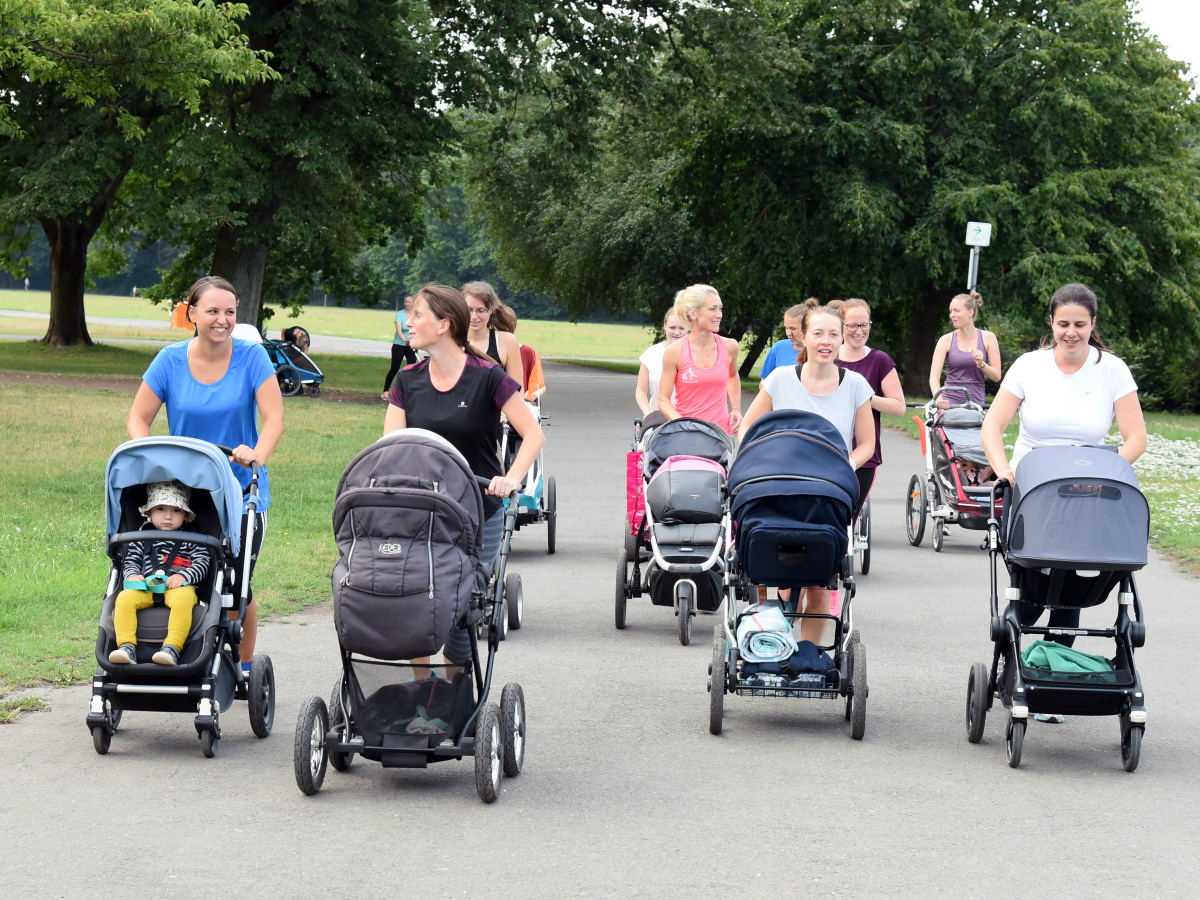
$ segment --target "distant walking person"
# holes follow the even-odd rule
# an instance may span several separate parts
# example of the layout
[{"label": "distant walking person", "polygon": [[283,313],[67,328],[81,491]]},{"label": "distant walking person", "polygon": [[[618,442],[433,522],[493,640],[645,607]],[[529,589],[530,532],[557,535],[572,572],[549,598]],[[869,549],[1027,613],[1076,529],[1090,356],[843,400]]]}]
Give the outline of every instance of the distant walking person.
[{"label": "distant walking person", "polygon": [[674,309],[676,314],[691,330],[689,336],[668,347],[664,355],[658,402],[659,409],[670,420],[682,417],[694,417],[714,423],[732,434],[736,434],[742,418],[740,403],[741,387],[737,369],[738,343],[733,339],[721,337],[718,332],[722,317],[722,302],[714,287],[696,284],[677,293]]},{"label": "distant walking person", "polygon": [[760,381],[765,378],[776,368],[795,365],[801,345],[801,331],[800,322],[808,307],[803,304],[797,304],[785,311],[783,318],[786,338],[772,346],[769,350],[760,370]]},{"label": "distant walking person", "polygon": [[30,281],[28,277],[25,277],[24,282],[24,290],[27,291],[30,289]]},{"label": "distant walking person", "polygon": [[391,353],[391,365],[386,376],[381,399],[387,400],[392,382],[397,372],[405,365],[411,365],[417,361],[415,353],[409,343],[408,319],[411,314],[414,300],[413,295],[407,295],[404,299],[403,307],[395,313],[395,331]]},{"label": "distant walking person", "polygon": [[[966,388],[972,401],[982,406],[985,401],[985,378],[997,382],[1001,379],[1001,357],[995,334],[976,328],[977,311],[984,305],[981,296],[975,291],[953,297],[949,307],[949,317],[955,330],[939,338],[933,355],[929,379],[931,393],[935,394],[943,386],[941,382],[942,368],[946,366],[946,386]],[[942,408],[963,400],[960,391],[956,396],[942,396],[937,404]]]},{"label": "distant walking person", "polygon": [[657,409],[659,389],[666,349],[687,335],[687,327],[676,314],[673,307],[667,310],[663,320],[664,341],[651,345],[640,357],[640,365],[635,392],[635,398],[644,416]]}]

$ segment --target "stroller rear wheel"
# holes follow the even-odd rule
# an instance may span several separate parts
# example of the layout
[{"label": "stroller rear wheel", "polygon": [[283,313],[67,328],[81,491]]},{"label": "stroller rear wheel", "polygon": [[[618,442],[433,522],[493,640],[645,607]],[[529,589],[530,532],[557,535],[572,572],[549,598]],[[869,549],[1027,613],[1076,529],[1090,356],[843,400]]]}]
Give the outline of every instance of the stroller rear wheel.
[{"label": "stroller rear wheel", "polygon": [[[340,676],[332,689],[328,706],[330,721],[330,731],[336,730],[338,725],[344,725],[348,730],[348,726],[342,702],[342,680]],[[346,771],[352,763],[355,756],[354,752],[339,752],[330,750],[328,754],[330,764],[337,771]],[[347,735],[347,731],[343,729],[342,734],[343,740]]]},{"label": "stroller rear wheel", "polygon": [[638,538],[636,534],[632,533],[632,525],[631,521],[627,516],[626,521],[625,535],[624,538],[626,555],[629,560],[636,560],[638,547]]},{"label": "stroller rear wheel", "polygon": [[626,552],[623,548],[619,554],[616,576],[615,605],[615,627],[619,630],[626,628],[627,596],[627,567],[628,557]]},{"label": "stroller rear wheel", "polygon": [[913,475],[909,482],[906,503],[906,529],[909,542],[913,546],[919,546],[924,536],[927,514],[927,501],[925,487],[919,475]]},{"label": "stroller rear wheel", "polygon": [[272,661],[267,654],[255,654],[249,675],[248,698],[250,724],[254,734],[260,738],[266,738],[272,731],[275,706],[275,684]]},{"label": "stroller rear wheel", "polygon": [[481,710],[475,725],[475,736],[474,755],[476,787],[480,798],[486,803],[492,803],[498,798],[503,774],[503,750],[499,711],[494,703],[486,703]]},{"label": "stroller rear wheel", "polygon": [[297,784],[303,793],[310,796],[314,795],[321,789],[328,761],[325,744],[325,738],[328,731],[329,717],[325,701],[320,697],[312,695],[301,708],[297,722],[294,746],[294,767]]},{"label": "stroller rear wheel", "polygon": [[1023,749],[1023,742],[1027,723],[1026,719],[1017,719],[1010,717],[1006,730],[1006,748],[1008,765],[1013,768],[1020,767]]},{"label": "stroller rear wheel", "polygon": [[981,663],[975,663],[970,670],[966,708],[966,718],[967,740],[972,743],[977,743],[981,740],[984,730],[988,705],[988,689],[989,675],[987,667]]},{"label": "stroller rear wheel", "polygon": [[516,682],[505,684],[501,694],[501,707],[500,711],[503,755],[503,772],[506,777],[515,777],[521,773],[525,751],[526,729],[525,702],[521,686]]},{"label": "stroller rear wheel", "polygon": [[554,476],[549,476],[546,481],[544,501],[545,505],[547,528],[547,553],[553,555],[556,551],[556,518],[557,512],[556,489],[556,481]]},{"label": "stroller rear wheel", "polygon": [[300,372],[294,366],[288,365],[282,365],[276,371],[277,379],[279,383],[281,394],[286,397],[293,396],[300,393],[303,388]]},{"label": "stroller rear wheel", "polygon": [[726,640],[723,625],[717,625],[714,629],[713,658],[710,670],[709,688],[710,694],[710,716],[709,729],[711,734],[718,735],[722,732],[723,718],[723,701],[726,685]]},{"label": "stroller rear wheel", "polygon": [[851,647],[851,693],[848,701],[851,725],[851,737],[855,740],[862,740],[865,734],[866,716],[866,703],[868,695],[866,654],[865,645],[855,642]]}]

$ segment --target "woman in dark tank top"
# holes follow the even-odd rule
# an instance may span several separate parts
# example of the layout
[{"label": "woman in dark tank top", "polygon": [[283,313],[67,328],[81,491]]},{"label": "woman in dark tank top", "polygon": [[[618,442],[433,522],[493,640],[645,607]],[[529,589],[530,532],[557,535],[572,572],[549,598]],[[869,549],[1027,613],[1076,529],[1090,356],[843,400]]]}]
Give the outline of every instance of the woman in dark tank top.
[{"label": "woman in dark tank top", "polygon": [[501,366],[509,376],[520,385],[524,385],[524,375],[519,345],[515,337],[516,317],[511,308],[503,303],[489,283],[479,281],[463,284],[461,291],[471,312],[469,335],[470,343],[480,354],[484,354]]},{"label": "woman in dark tank top", "polygon": [[[986,379],[999,382],[1002,372],[998,342],[994,334],[977,328],[975,324],[978,310],[983,304],[981,296],[975,291],[953,297],[949,307],[949,315],[955,330],[940,338],[933,354],[929,379],[931,393],[936,394],[943,386],[941,379],[943,365],[948,369],[945,385],[966,388],[972,401],[983,405],[985,398]],[[960,391],[940,397],[937,404],[942,408],[965,401]]]}]

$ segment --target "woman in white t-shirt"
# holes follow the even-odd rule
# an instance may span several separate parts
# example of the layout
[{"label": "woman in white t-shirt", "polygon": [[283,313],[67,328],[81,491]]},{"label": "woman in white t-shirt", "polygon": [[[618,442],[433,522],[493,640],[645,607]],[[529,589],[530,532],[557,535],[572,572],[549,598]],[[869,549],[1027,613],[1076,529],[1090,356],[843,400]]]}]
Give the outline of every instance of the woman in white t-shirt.
[{"label": "woman in white t-shirt", "polygon": [[[861,374],[838,367],[836,363],[843,340],[843,320],[840,312],[810,299],[800,320],[801,342],[797,365],[774,369],[761,383],[759,392],[743,418],[739,433],[742,437],[758,418],[775,409],[799,409],[817,413],[830,421],[839,431],[847,449],[850,462],[855,470],[873,457],[876,439],[871,402],[875,392]],[[830,613],[831,591],[807,588],[802,612],[823,615]],[[801,620],[800,639],[823,643],[827,620],[806,618]],[[781,588],[779,596],[785,603],[790,599],[790,592]],[[855,515],[865,496],[856,501]]]},{"label": "woman in white t-shirt", "polygon": [[[980,440],[997,477],[1014,483],[1014,469],[1018,461],[1033,448],[1052,445],[1103,445],[1115,418],[1123,440],[1118,452],[1132,464],[1146,449],[1146,429],[1136,385],[1126,364],[1106,349],[1096,330],[1098,304],[1095,294],[1084,284],[1068,284],[1056,291],[1051,300],[1048,321],[1052,330],[1052,345],[1020,356],[1007,372],[985,418]],[[1049,626],[1070,629],[1079,627],[1080,609],[1057,609],[1050,612]],[[1046,608],[1040,604],[1019,601],[1018,616],[1023,625],[1034,625]],[[1002,435],[1019,409],[1020,429],[1010,464]],[[1038,714],[1038,721],[1062,723],[1064,716]],[[1050,638],[1071,647],[1073,636],[1054,635]]]},{"label": "woman in white t-shirt", "polygon": [[658,396],[665,351],[671,345],[686,336],[688,332],[687,326],[675,314],[673,306],[667,312],[663,320],[664,341],[652,345],[640,356],[640,366],[635,393],[635,398],[643,414],[647,415],[658,407]]}]

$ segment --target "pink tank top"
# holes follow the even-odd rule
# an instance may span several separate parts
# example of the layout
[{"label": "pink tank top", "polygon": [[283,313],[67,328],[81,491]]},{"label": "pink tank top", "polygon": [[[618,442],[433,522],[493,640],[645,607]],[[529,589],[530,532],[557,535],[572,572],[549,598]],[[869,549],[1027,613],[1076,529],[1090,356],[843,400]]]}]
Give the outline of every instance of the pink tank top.
[{"label": "pink tank top", "polygon": [[730,416],[728,397],[729,356],[723,339],[714,334],[717,345],[717,360],[711,367],[699,367],[694,364],[690,346],[690,339],[686,338],[681,341],[681,363],[676,376],[674,406],[681,416],[692,417],[712,422],[728,432]]}]

